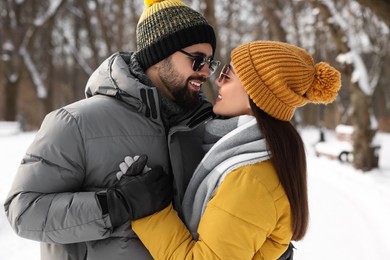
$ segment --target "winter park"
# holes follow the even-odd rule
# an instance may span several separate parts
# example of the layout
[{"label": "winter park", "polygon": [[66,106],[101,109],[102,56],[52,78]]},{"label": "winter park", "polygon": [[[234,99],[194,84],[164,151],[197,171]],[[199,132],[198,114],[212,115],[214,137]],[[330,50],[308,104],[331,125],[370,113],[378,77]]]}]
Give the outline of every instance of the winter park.
[{"label": "winter park", "polygon": [[[319,130],[314,128],[301,130],[303,135],[308,155],[308,176],[310,219],[309,230],[304,240],[296,244],[295,259],[300,260],[309,260],[313,259],[326,260],[330,259],[334,260],[355,259],[363,260],[386,259],[390,253],[390,196],[390,162],[385,154],[390,154],[390,134],[379,133],[375,138],[381,145],[379,168],[365,173],[354,169],[348,164],[322,157],[316,157],[313,150],[313,145],[319,140]],[[8,174],[0,174],[0,197],[3,204],[22,155],[34,137],[35,132],[29,132],[23,133],[11,127],[3,125],[0,129],[0,158],[1,171]],[[2,252],[2,259],[22,260],[27,258],[32,260],[39,259],[39,243],[21,238],[15,235],[7,221],[2,207],[0,215],[0,241]],[[333,133],[329,132],[325,135],[331,140],[335,138]]]},{"label": "winter park", "polygon": [[[217,1],[195,0],[153,0],[137,1],[101,0],[73,1],[58,0],[32,1],[0,1],[0,260],[71,259],[128,259],[182,259],[191,255],[198,259],[259,259],[275,259],[290,241],[295,246],[293,260],[375,260],[390,259],[390,18],[390,0],[277,0]],[[256,186],[246,179],[245,170],[263,182]],[[302,156],[304,150],[306,157],[306,177],[302,177]],[[271,171],[261,163],[273,157]],[[132,156],[146,154],[149,158]]]}]

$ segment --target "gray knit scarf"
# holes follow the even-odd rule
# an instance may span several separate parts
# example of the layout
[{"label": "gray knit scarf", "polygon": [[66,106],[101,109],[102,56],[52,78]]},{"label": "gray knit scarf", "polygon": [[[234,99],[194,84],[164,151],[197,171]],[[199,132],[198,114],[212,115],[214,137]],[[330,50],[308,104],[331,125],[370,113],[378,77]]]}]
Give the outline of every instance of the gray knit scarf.
[{"label": "gray knit scarf", "polygon": [[242,116],[224,120],[216,119],[211,121],[206,125],[206,129],[204,141],[204,146],[208,151],[196,169],[190,181],[183,199],[182,207],[184,220],[194,239],[198,239],[198,235],[197,231],[200,220],[205,210],[208,201],[212,198],[214,193],[227,174],[239,167],[256,163],[269,159],[270,153],[267,149],[265,140],[257,127],[256,119],[252,116]]}]

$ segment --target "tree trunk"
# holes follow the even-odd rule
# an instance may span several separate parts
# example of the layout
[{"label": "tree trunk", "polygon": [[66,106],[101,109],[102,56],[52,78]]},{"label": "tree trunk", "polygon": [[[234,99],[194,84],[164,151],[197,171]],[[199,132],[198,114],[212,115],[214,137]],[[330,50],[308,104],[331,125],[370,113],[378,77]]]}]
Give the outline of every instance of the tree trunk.
[{"label": "tree trunk", "polygon": [[[5,43],[12,45],[12,48],[8,47],[7,49],[0,49],[3,55],[8,57],[8,59],[1,59],[2,76],[5,78],[4,85],[4,93],[3,93],[5,102],[4,113],[4,119],[7,121],[15,121],[18,113],[17,109],[18,91],[22,69],[21,68],[21,58],[17,52],[23,36],[24,32],[21,27],[19,19],[21,11],[21,6],[10,1],[1,4],[4,9],[5,16],[0,18],[2,39],[1,38],[2,45],[0,48],[3,48]],[[14,16],[10,15],[14,11]]]},{"label": "tree trunk", "polygon": [[92,54],[92,68],[97,68],[99,65],[99,50],[97,46],[98,41],[97,41],[95,33],[96,28],[92,26],[91,21],[92,21],[92,17],[90,11],[88,7],[87,2],[83,1],[79,1],[83,15],[83,22],[84,22],[88,37],[89,47],[91,48]]},{"label": "tree trunk", "polygon": [[[360,169],[364,171],[370,170],[378,166],[378,160],[376,157],[374,149],[371,148],[372,140],[375,133],[371,128],[370,117],[371,108],[367,96],[363,93],[358,84],[352,81],[352,73],[355,69],[353,64],[345,64],[342,73],[348,80],[350,84],[349,88],[350,88],[351,111],[350,118],[354,128],[354,133],[352,137],[354,159],[353,160],[353,165],[356,169]],[[323,22],[328,25],[330,33],[338,49],[339,53],[347,53],[351,50],[348,44],[345,40],[347,37],[346,33],[335,23],[331,22],[332,15],[328,7],[325,3],[318,1],[314,1],[315,5],[319,8]]]},{"label": "tree trunk", "polygon": [[9,80],[8,79],[5,85],[5,105],[4,109],[5,109],[4,117],[5,121],[15,121],[17,117],[17,100],[18,94],[17,96],[19,84],[17,81],[13,82]]},{"label": "tree trunk", "polygon": [[47,70],[46,73],[46,78],[45,83],[47,90],[47,97],[43,100],[45,112],[44,110],[45,115],[50,112],[54,109],[54,103],[53,96],[55,77],[55,71],[53,61],[52,53],[54,52],[54,48],[52,42],[52,36],[51,36],[53,29],[54,23],[51,18],[47,23],[44,29],[43,35],[44,41],[42,43],[47,51],[43,54],[42,61],[45,65]]},{"label": "tree trunk", "polygon": [[[214,0],[211,0],[204,3],[205,4],[205,8],[203,11],[206,19],[213,27],[216,30],[217,24],[216,25],[215,8],[215,4]],[[213,84],[210,84],[210,82],[206,83],[208,84],[204,84],[203,90],[208,99],[212,102],[214,102],[216,98],[216,93],[213,88]],[[218,53],[215,53],[214,56],[217,57],[219,56]],[[219,34],[216,32],[216,38]],[[217,44],[219,42],[217,38]]]},{"label": "tree trunk", "polygon": [[282,11],[280,11],[275,1],[265,1],[263,2],[264,10],[264,16],[268,22],[269,24],[270,36],[270,40],[274,40],[278,41],[287,42],[286,35],[286,33],[284,29],[281,24],[282,24],[280,17],[277,14]]},{"label": "tree trunk", "polygon": [[375,154],[375,151],[371,144],[373,138],[375,134],[375,130],[371,129],[369,126],[371,125],[370,120],[370,108],[368,98],[361,90],[357,84],[352,84],[351,89],[351,101],[352,111],[351,120],[354,127],[354,131],[352,136],[353,142],[353,166],[358,169],[365,171],[367,171],[378,167],[378,158]]},{"label": "tree trunk", "polygon": [[104,17],[102,13],[103,12],[104,12],[102,5],[101,6],[98,0],[94,0],[94,1],[96,5],[95,12],[96,12],[96,16],[98,23],[100,26],[100,31],[102,32],[103,38],[103,42],[105,43],[107,50],[107,51],[110,55],[113,51],[112,45],[111,44],[112,40],[109,35],[109,29],[106,23],[106,21],[107,17]]}]

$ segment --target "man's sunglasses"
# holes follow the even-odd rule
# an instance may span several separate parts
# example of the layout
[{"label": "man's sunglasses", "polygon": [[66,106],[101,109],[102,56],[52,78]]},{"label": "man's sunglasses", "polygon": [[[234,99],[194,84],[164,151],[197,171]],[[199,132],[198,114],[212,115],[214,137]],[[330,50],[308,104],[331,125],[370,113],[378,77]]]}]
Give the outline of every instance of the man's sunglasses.
[{"label": "man's sunglasses", "polygon": [[217,80],[220,82],[221,82],[225,79],[231,79],[231,76],[229,76],[229,72],[231,69],[231,68],[230,64],[225,64],[223,67]]},{"label": "man's sunglasses", "polygon": [[206,63],[208,64],[210,70],[210,74],[213,74],[217,69],[220,64],[221,63],[217,60],[213,60],[213,58],[211,57],[207,58],[207,57],[197,55],[193,55],[183,50],[178,50],[182,53],[189,57],[193,60],[192,66],[192,70],[195,71],[199,71],[203,68]]}]

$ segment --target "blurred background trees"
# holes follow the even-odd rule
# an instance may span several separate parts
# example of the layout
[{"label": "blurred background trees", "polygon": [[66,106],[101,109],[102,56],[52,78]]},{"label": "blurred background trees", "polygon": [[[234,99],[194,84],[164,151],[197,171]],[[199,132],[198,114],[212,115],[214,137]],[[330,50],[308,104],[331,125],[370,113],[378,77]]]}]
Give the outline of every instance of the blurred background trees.
[{"label": "blurred background trees", "polygon": [[[311,53],[317,62],[323,60],[338,68],[342,73],[343,86],[336,102],[327,106],[308,106],[298,110],[294,119],[295,123],[302,126],[314,125],[332,129],[340,123],[354,125],[356,138],[354,149],[368,155],[371,141],[376,130],[390,132],[390,31],[390,0],[248,0],[244,1],[226,0],[221,1],[211,0],[184,0],[185,3],[202,12],[215,28],[218,36],[218,45],[216,57],[225,63],[230,61],[230,50],[241,43],[253,40],[274,40],[288,42],[303,47]],[[136,25],[144,7],[142,0],[87,0],[83,1],[69,0],[0,0],[0,120],[11,121],[22,120],[26,129],[37,129],[48,112],[72,102],[84,98],[84,87],[89,76],[98,65],[112,53],[118,51],[132,51],[136,49],[135,36]],[[215,90],[212,86],[213,78],[204,89],[211,101],[215,100]],[[354,154],[356,158],[362,155]]]}]

